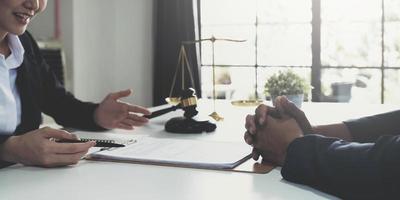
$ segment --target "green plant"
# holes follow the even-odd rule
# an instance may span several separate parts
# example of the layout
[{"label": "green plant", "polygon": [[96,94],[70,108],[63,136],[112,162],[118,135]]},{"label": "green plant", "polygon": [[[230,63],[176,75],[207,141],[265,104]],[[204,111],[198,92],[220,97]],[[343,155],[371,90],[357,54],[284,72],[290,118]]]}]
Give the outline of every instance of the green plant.
[{"label": "green plant", "polygon": [[270,77],[265,84],[265,89],[264,91],[266,95],[275,96],[286,95],[305,94],[305,97],[306,96],[310,88],[309,84],[301,77],[290,70],[286,70],[288,71],[279,71],[278,74],[275,74]]}]

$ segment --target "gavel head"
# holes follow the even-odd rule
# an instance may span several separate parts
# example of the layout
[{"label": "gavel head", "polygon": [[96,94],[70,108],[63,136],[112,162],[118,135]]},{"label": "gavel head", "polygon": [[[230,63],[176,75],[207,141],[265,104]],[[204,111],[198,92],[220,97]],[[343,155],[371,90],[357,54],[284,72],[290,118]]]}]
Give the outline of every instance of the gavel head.
[{"label": "gavel head", "polygon": [[193,88],[189,88],[184,90],[183,90],[181,94],[181,107],[184,111],[184,116],[187,118],[191,118],[197,115],[198,113],[197,109],[196,111],[197,103],[197,97]]}]

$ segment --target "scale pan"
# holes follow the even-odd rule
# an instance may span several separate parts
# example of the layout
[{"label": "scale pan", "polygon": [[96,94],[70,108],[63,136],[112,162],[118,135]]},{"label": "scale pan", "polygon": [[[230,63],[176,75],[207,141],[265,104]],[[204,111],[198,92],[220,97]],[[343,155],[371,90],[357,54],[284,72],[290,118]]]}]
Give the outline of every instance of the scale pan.
[{"label": "scale pan", "polygon": [[223,121],[224,119],[224,118],[214,111],[214,112],[209,115],[211,118],[212,118],[216,121]]},{"label": "scale pan", "polygon": [[235,106],[246,107],[258,106],[259,105],[263,103],[263,100],[235,100],[237,101],[232,101],[231,104]]}]

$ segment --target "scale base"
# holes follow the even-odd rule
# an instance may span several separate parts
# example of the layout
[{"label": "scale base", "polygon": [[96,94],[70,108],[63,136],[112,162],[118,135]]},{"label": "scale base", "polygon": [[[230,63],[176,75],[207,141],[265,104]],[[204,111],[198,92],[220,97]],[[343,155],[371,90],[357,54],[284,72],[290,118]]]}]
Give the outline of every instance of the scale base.
[{"label": "scale base", "polygon": [[182,133],[186,134],[197,133],[208,132],[212,132],[216,129],[216,125],[208,121],[197,121],[193,119],[189,118],[181,117],[177,117],[169,119],[165,125],[165,129],[167,132],[176,133]]}]

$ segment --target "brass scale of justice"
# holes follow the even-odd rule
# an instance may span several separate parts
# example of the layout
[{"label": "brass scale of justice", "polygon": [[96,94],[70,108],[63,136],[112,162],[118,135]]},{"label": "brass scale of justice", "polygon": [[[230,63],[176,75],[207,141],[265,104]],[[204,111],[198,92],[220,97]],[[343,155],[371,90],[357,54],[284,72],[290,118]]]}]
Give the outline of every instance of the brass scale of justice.
[{"label": "brass scale of justice", "polygon": [[[213,101],[213,111],[209,116],[218,122],[223,120],[224,118],[216,112],[216,91],[215,87],[216,83],[215,79],[216,75],[215,70],[215,54],[214,50],[216,41],[239,42],[244,42],[247,40],[240,40],[221,38],[216,38],[213,36],[210,38],[192,41],[183,41],[180,50],[178,58],[178,63],[175,72],[172,85],[170,90],[169,97],[165,99],[167,103],[171,105],[171,107],[165,108],[154,112],[150,115],[144,116],[150,119],[178,109],[184,109],[184,117],[176,117],[169,119],[165,125],[165,129],[167,132],[178,133],[194,133],[211,132],[216,129],[216,125],[208,121],[198,121],[192,118],[198,114],[197,108],[197,99],[195,91],[192,87],[194,86],[194,81],[190,65],[185,48],[185,44],[194,44],[206,41],[210,41],[212,45],[212,73],[213,89],[212,93]],[[261,104],[263,100],[259,100],[243,100],[231,101],[232,105],[239,106],[255,106]],[[173,97],[172,95],[178,76],[179,69],[181,69],[182,90],[179,97]],[[185,88],[185,69],[187,70],[190,78],[191,87]]]}]

